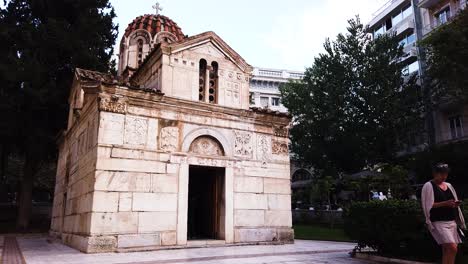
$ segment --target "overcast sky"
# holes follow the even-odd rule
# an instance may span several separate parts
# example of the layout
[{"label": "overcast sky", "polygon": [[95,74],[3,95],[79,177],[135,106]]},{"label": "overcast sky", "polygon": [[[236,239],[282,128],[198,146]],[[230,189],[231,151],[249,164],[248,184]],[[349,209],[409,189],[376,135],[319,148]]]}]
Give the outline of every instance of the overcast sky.
[{"label": "overcast sky", "polygon": [[[358,14],[361,18],[362,22],[366,23],[372,18],[372,14],[388,0],[291,0],[287,1],[269,0],[159,0],[163,9],[161,13],[169,17],[178,24],[186,35],[192,35],[208,31],[214,31],[244,58],[251,65],[261,67],[296,70],[302,70],[311,65],[315,56],[323,50],[322,45],[326,37],[334,38],[339,32],[345,32],[347,20]],[[153,6],[156,1],[146,0],[111,0],[118,16],[116,21],[119,25],[119,32],[118,43],[127,25],[137,16],[154,12]],[[118,45],[114,51],[118,54]]]}]

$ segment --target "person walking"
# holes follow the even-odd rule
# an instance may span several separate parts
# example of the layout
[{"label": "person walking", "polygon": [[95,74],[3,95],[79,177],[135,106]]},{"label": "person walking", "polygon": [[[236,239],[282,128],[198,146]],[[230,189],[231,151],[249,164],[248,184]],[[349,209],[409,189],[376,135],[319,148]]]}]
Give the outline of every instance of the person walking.
[{"label": "person walking", "polygon": [[425,217],[427,226],[431,234],[435,240],[442,248],[443,257],[442,258],[442,264],[454,264],[458,248],[458,244],[463,243],[459,234],[463,235],[461,229],[466,229],[464,217],[460,208],[461,201],[458,200],[457,194],[453,186],[446,181],[450,170],[448,165],[443,163],[438,163],[433,167],[432,172],[433,179],[424,184],[421,197],[423,210]]}]

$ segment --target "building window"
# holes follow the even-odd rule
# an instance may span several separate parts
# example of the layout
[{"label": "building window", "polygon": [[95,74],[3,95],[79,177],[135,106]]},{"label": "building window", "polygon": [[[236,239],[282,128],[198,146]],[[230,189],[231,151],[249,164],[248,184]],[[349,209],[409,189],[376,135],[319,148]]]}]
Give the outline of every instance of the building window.
[{"label": "building window", "polygon": [[437,26],[438,25],[446,24],[450,17],[450,9],[451,8],[447,7],[435,15],[436,19]]},{"label": "building window", "polygon": [[260,103],[261,107],[268,107],[269,103],[269,97],[260,97]]},{"label": "building window", "polygon": [[411,5],[408,5],[403,8],[398,10],[398,13],[394,14],[392,17],[392,24],[395,25],[399,23],[404,19],[411,15],[412,15],[413,10]]},{"label": "building window", "polygon": [[210,77],[209,84],[209,92],[208,96],[209,100],[209,103],[217,103],[217,99],[218,81],[218,63],[214,61],[215,62],[212,62],[209,74],[209,79]]},{"label": "building window", "polygon": [[463,130],[462,117],[461,115],[450,118],[449,118],[451,137],[452,139],[456,139],[462,137],[463,137]]},{"label": "building window", "polygon": [[255,94],[252,92],[250,92],[249,95],[249,99],[250,105],[255,105]]},{"label": "building window", "polygon": [[279,106],[280,104],[280,98],[276,97],[272,97],[274,98],[270,98],[272,99],[271,104],[273,106]]},{"label": "building window", "polygon": [[144,40],[140,39],[138,41],[138,47],[137,45],[138,51],[137,57],[138,61],[138,66],[142,63],[143,59],[143,41]]},{"label": "building window", "polygon": [[199,101],[205,101],[205,85],[207,65],[207,61],[205,59],[201,59],[199,62]]},{"label": "building window", "polygon": [[414,33],[411,33],[407,35],[401,40],[399,41],[400,45],[405,46],[412,44],[416,41],[416,38]]},{"label": "building window", "polygon": [[404,19],[409,16],[412,15],[413,12],[412,7],[413,6],[409,5],[405,7],[402,10],[402,19]]},{"label": "building window", "polygon": [[419,72],[419,65],[418,61],[415,61],[403,68],[403,75],[408,75],[417,72]]},{"label": "building window", "polygon": [[374,38],[376,38],[381,35],[385,33],[386,32],[385,27],[383,24],[382,26],[381,26],[374,31]]}]

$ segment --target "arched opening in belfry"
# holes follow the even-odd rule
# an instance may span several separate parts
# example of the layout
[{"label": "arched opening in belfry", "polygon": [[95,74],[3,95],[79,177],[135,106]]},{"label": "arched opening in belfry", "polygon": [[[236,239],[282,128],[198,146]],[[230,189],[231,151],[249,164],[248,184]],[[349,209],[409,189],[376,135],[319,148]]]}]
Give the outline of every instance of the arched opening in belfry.
[{"label": "arched opening in belfry", "polygon": [[205,101],[205,94],[206,78],[207,66],[207,62],[205,59],[201,59],[199,62],[199,101]]},{"label": "arched opening in belfry", "polygon": [[218,63],[215,61],[213,61],[211,65],[211,68],[209,74],[209,91],[208,95],[209,103],[217,103],[218,85]]}]

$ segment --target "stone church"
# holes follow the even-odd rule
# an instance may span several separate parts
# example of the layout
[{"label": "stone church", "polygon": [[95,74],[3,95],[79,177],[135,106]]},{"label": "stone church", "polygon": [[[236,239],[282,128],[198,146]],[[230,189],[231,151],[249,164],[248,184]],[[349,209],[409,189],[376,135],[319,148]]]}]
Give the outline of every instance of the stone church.
[{"label": "stone church", "polygon": [[292,242],[290,171],[288,148],[288,127],[291,120],[287,114],[249,107],[249,85],[252,67],[213,31],[186,37],[178,25],[166,16],[156,14],[139,16],[129,24],[120,43],[118,76],[77,68],[69,98],[70,109],[67,128],[58,139],[59,153],[52,221],[50,234],[61,239],[66,244],[87,253],[207,246],[214,245],[280,243]]}]

